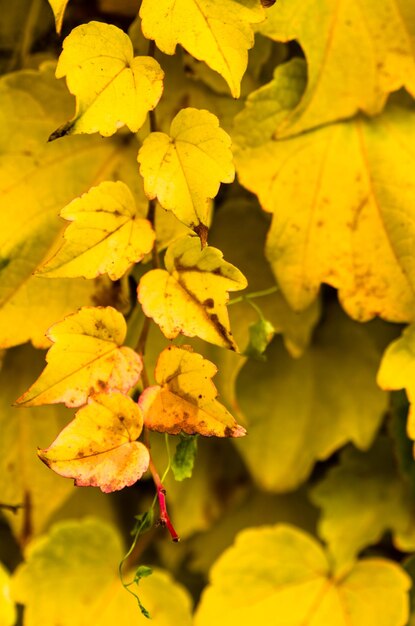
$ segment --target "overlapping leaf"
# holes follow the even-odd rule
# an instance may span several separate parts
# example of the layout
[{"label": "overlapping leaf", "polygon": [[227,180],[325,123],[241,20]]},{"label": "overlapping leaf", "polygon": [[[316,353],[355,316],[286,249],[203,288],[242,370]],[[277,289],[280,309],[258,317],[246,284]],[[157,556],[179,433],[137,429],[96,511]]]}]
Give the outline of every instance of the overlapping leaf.
[{"label": "overlapping leaf", "polygon": [[264,13],[259,2],[255,0],[211,0],[203,3],[198,0],[162,0],[156,4],[150,0],[143,0],[140,11],[143,32],[146,37],[155,41],[160,50],[170,55],[174,54],[177,44],[181,45],[196,58],[204,61],[214,70],[223,76],[227,82],[234,97],[240,97],[240,82],[247,66],[248,57],[247,52],[254,44],[252,24],[260,22],[264,19]]},{"label": "overlapping leaf", "polygon": [[138,289],[138,298],[146,315],[154,319],[166,337],[172,339],[180,333],[190,337],[197,336],[207,341],[233,350],[237,350],[229,325],[229,321],[226,305],[228,301],[228,291],[236,291],[246,288],[246,279],[238,269],[225,261],[219,249],[207,246],[202,249],[198,237],[186,237],[176,241],[168,248],[165,258],[166,270],[157,269],[147,272],[140,281]]},{"label": "overlapping leaf", "polygon": [[54,442],[46,449],[38,451],[39,457],[51,469],[64,477],[73,478],[77,486],[96,486],[106,493],[118,490],[135,483],[149,467],[149,453],[146,447],[136,440],[142,432],[143,420],[141,410],[131,398],[120,393],[111,394],[98,394],[88,400],[88,404],[78,411],[74,420],[62,431]]},{"label": "overlapping leaf", "polygon": [[125,124],[133,132],[137,132],[146,120],[148,112],[156,106],[162,94],[164,73],[155,58],[145,56],[134,57],[131,40],[123,31],[112,25],[96,22],[91,22],[75,28],[64,41],[63,48],[56,71],[57,78],[66,77],[69,91],[76,96],[76,112],[72,119],[52,133],[50,140],[70,134],[99,132],[102,136],[110,136]]},{"label": "overlapping leaf", "polygon": [[271,614],[274,626],[336,625],[335,626],[404,626],[408,618],[410,579],[401,567],[390,561],[378,558],[361,560],[340,579],[333,577],[326,554],[311,536],[290,526],[280,525],[247,530],[238,535],[235,545],[221,556],[211,570],[211,583],[204,592],[196,615],[195,626],[210,626],[219,614],[222,624],[238,624],[242,626],[268,623]]},{"label": "overlapping leaf", "polygon": [[49,4],[50,4],[54,13],[55,18],[56,30],[58,34],[61,32],[63,19],[67,4],[69,0],[49,0]]},{"label": "overlapping leaf", "polygon": [[155,371],[156,386],[149,387],[140,395],[139,403],[144,415],[144,423],[149,429],[172,434],[183,432],[189,434],[200,434],[206,436],[229,437],[242,437],[245,433],[245,429],[239,425],[225,407],[216,400],[217,390],[211,379],[216,374],[217,369],[215,365],[187,347],[168,346],[161,354],[158,360]]},{"label": "overlapping leaf", "polygon": [[[239,119],[237,141],[242,148],[237,156],[238,174],[243,185],[257,194],[263,208],[275,214],[267,241],[267,255],[279,283],[291,306],[299,310],[309,305],[317,294],[321,283],[325,282],[337,288],[343,305],[352,317],[364,321],[378,315],[390,321],[408,321],[413,319],[415,308],[415,266],[412,248],[415,235],[415,193],[412,145],[415,135],[415,114],[408,109],[389,106],[382,115],[370,120],[358,117],[350,122],[335,124],[283,141],[273,141],[270,135],[277,119],[284,119],[299,92],[299,81],[292,83],[289,78],[300,69],[299,60],[280,68],[273,82],[253,95],[246,110]],[[273,99],[279,86],[283,96]],[[268,100],[266,112],[262,110],[263,100]]]},{"label": "overlapping leaf", "polygon": [[170,210],[184,223],[193,228],[208,226],[210,200],[216,196],[221,182],[231,183],[235,174],[232,153],[230,149],[231,139],[219,126],[219,121],[216,116],[204,110],[185,108],[180,111],[172,121],[169,135],[158,132],[151,133],[145,140],[138,154],[138,160],[140,164],[140,172],[144,179],[145,192],[149,198],[157,198],[163,208]]},{"label": "overlapping leaf", "polygon": [[267,349],[267,362],[247,361],[237,379],[236,392],[239,408],[245,416],[249,436],[238,449],[246,461],[255,480],[263,488],[278,492],[290,490],[299,485],[309,474],[316,460],[326,459],[347,441],[352,441],[359,449],[367,449],[373,440],[387,405],[387,396],[376,387],[375,380],[380,354],[376,339],[371,330],[351,321],[337,307],[327,309],[324,325],[316,331],[313,344],[301,358],[295,360],[290,357],[278,339]]},{"label": "overlapping leaf", "polygon": [[[148,624],[147,619],[139,612],[136,599],[124,590],[119,579],[118,566],[124,552],[121,538],[112,526],[91,517],[80,521],[66,521],[55,525],[48,534],[32,544],[27,551],[26,560],[17,570],[12,581],[12,594],[17,601],[25,606],[25,626],[57,626],[83,626],[94,623],[100,626],[127,626]],[[190,598],[183,588],[174,582],[168,574],[162,571],[154,571],[153,575],[140,582],[140,598],[150,613],[155,626],[191,626]]]},{"label": "overlapping leaf", "polygon": [[81,197],[73,201],[61,211],[61,216],[73,223],[67,227],[64,235],[65,242],[55,255],[41,267],[38,273],[53,277],[76,277],[93,278],[106,272],[113,281],[122,277],[130,265],[139,261],[152,249],[155,237],[151,224],[138,215],[135,200],[128,186],[119,181],[117,182],[103,182],[98,187],[94,187]]},{"label": "overlapping leaf", "polygon": [[49,350],[46,359],[48,364],[39,378],[17,401],[19,405],[30,406],[63,402],[69,407],[82,406],[93,392],[118,391],[127,392],[138,380],[142,367],[141,358],[130,348],[122,346],[126,333],[126,324],[123,316],[111,307],[85,307],[78,312],[55,324],[49,331],[48,336],[54,344]]},{"label": "overlapping leaf", "polygon": [[411,0],[383,0],[382,4],[375,0],[350,0],[346,2],[325,0],[317,3],[312,0],[280,0],[267,12],[267,20],[259,26],[260,32],[278,41],[297,40],[303,49],[307,60],[308,70],[307,89],[299,104],[277,130],[280,135],[297,133],[306,129],[353,115],[360,110],[372,115],[380,112],[389,93],[404,86],[415,96],[415,8]]},{"label": "overlapping leaf", "polygon": [[325,540],[337,566],[341,568],[352,561],[363,548],[377,543],[388,529],[392,531],[395,546],[402,551],[411,552],[415,550],[415,524],[414,520],[415,502],[410,490],[399,475],[389,442],[385,438],[377,441],[370,451],[363,454],[351,448],[345,450],[337,467],[332,468],[324,478],[312,491],[312,501],[322,508],[322,516],[319,526],[319,535]]}]

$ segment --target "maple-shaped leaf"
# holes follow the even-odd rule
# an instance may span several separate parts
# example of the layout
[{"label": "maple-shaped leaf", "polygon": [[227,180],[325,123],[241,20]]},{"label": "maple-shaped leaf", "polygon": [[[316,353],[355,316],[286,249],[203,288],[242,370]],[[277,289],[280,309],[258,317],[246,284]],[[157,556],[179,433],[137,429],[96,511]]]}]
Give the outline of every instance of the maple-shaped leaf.
[{"label": "maple-shaped leaf", "polygon": [[63,48],[56,70],[56,78],[66,77],[69,91],[76,96],[76,111],[73,118],[50,135],[51,140],[70,134],[99,132],[102,136],[110,136],[125,124],[133,132],[137,132],[145,121],[149,111],[155,108],[162,94],[164,73],[156,60],[146,56],[134,57],[131,40],[123,31],[112,25],[96,22],[90,23],[76,27],[64,41]]},{"label": "maple-shaped leaf", "polygon": [[48,0],[54,13],[56,29],[57,33],[60,34],[62,28],[62,24],[65,11],[69,0]]},{"label": "maple-shaped leaf", "polygon": [[137,381],[142,371],[142,361],[138,354],[130,348],[122,346],[126,333],[126,325],[124,317],[112,307],[85,307],[52,326],[48,333],[48,337],[54,344],[49,350],[46,357],[47,366],[32,386],[16,401],[18,405],[33,406],[63,402],[69,407],[76,407],[85,404],[87,397],[95,392],[121,391],[126,393]]},{"label": "maple-shaped leaf", "polygon": [[404,626],[408,620],[410,579],[401,566],[389,560],[381,558],[363,559],[342,576],[336,577],[331,570],[329,557],[312,536],[292,526],[282,524],[246,530],[239,534],[234,545],[223,553],[210,571],[210,584],[204,592],[196,614],[195,626],[210,626],[220,614],[221,624],[236,624],[243,626],[269,623],[271,615],[273,626]]},{"label": "maple-shaped leaf", "polygon": [[389,390],[397,390],[405,388],[410,404],[410,408],[408,417],[407,432],[411,439],[415,441],[415,412],[414,408],[415,394],[415,326],[414,324],[407,327],[403,332],[402,336],[390,344],[387,348],[383,356],[377,377],[378,384],[382,389]]},{"label": "maple-shaped leaf", "polygon": [[220,250],[209,246],[202,248],[198,237],[185,237],[171,244],[165,255],[166,270],[158,269],[149,271],[141,278],[138,288],[138,299],[142,306],[145,314],[157,323],[166,337],[172,340],[180,333],[190,337],[197,336],[207,341],[237,351],[230,329],[226,304],[228,300],[228,291],[236,291],[246,288],[246,279],[236,267],[225,261]]},{"label": "maple-shaped leaf", "polygon": [[119,182],[104,182],[73,201],[61,211],[60,216],[74,223],[67,227],[64,234],[65,242],[55,255],[38,270],[38,274],[54,277],[76,277],[93,278],[106,272],[113,281],[122,277],[131,264],[140,261],[153,247],[155,234],[149,221],[139,216],[133,195],[125,183]]},{"label": "maple-shaped leaf", "polygon": [[218,118],[208,111],[191,108],[185,108],[180,111],[172,121],[169,135],[159,132],[153,132],[145,140],[138,154],[138,161],[140,165],[140,172],[144,179],[145,192],[150,199],[157,198],[163,208],[170,210],[184,223],[192,228],[196,228],[201,225],[208,227],[210,200],[216,196],[221,182],[230,183],[234,180],[235,173],[231,148],[231,140],[228,134],[220,128]]},{"label": "maple-shaped leaf", "polygon": [[146,37],[154,40],[159,48],[167,54],[174,55],[177,43],[181,45],[196,58],[205,62],[214,70],[223,76],[230,88],[232,94],[236,99],[240,94],[240,83],[247,66],[248,57],[247,52],[254,44],[252,24],[261,22],[264,18],[264,13],[258,0],[211,0],[204,2],[197,0],[161,0],[155,3],[151,0],[143,0],[140,11],[143,32]]},{"label": "maple-shaped leaf", "polygon": [[321,481],[311,490],[311,501],[323,510],[319,524],[319,536],[324,539],[338,568],[350,563],[362,549],[379,542],[386,531],[392,531],[393,545],[403,552],[413,552],[415,548],[415,524],[414,515],[415,501],[410,488],[400,476],[389,438],[381,437],[368,452],[363,453],[351,447],[346,448],[341,454],[339,465],[331,468]]},{"label": "maple-shaped leaf", "polygon": [[329,122],[354,115],[359,109],[373,116],[381,111],[389,93],[405,86],[411,94],[415,96],[415,6],[410,0],[351,0],[344,2],[315,2],[311,0],[280,0],[266,13],[266,21],[259,26],[259,32],[277,41],[297,40],[303,49],[307,61],[308,75],[307,88],[299,104],[277,130],[280,135],[293,134]]},{"label": "maple-shaped leaf", "polygon": [[160,355],[155,370],[156,386],[149,387],[140,395],[139,404],[143,411],[145,426],[151,430],[176,434],[183,432],[189,434],[200,434],[206,436],[229,437],[240,437],[245,435],[245,429],[239,425],[225,407],[216,400],[217,390],[211,379],[216,374],[217,369],[215,365],[187,347],[168,346]]},{"label": "maple-shaped leaf", "polygon": [[88,399],[88,404],[78,411],[74,420],[67,425],[49,447],[38,451],[39,457],[50,469],[64,477],[73,478],[76,486],[97,486],[106,494],[134,484],[147,470],[149,462],[149,453],[147,448],[136,440],[140,436],[143,425],[142,411],[131,398],[120,393],[111,394],[98,394]]},{"label": "maple-shaped leaf", "polygon": [[[413,177],[414,163],[412,145],[415,140],[415,114],[410,109],[389,105],[381,115],[373,119],[358,117],[346,122],[329,125],[285,140],[274,141],[268,119],[283,119],[295,101],[299,82],[289,83],[287,79],[302,68],[300,60],[279,68],[272,83],[253,95],[237,126],[236,139],[240,147],[236,155],[238,175],[242,184],[257,195],[263,208],[274,215],[266,246],[266,253],[278,282],[290,305],[296,310],[302,310],[314,300],[323,281],[338,289],[341,302],[350,316],[363,322],[377,315],[389,321],[412,321],[415,311],[415,265],[412,250],[415,233],[415,187]],[[267,98],[268,102],[265,114],[261,105]],[[278,87],[285,95],[275,97]]]},{"label": "maple-shaped leaf", "polygon": [[[71,519],[54,524],[46,534],[30,544],[25,551],[25,560],[14,573],[11,583],[12,597],[20,604],[24,605],[24,626],[86,626],[91,623],[100,626],[144,626],[150,623],[155,626],[191,626],[191,599],[185,588],[175,582],[168,573],[154,568],[152,575],[140,581],[139,596],[153,619],[149,622],[139,611],[136,598],[126,592],[120,582],[118,568],[125,551],[123,541],[117,529],[111,524],[95,517],[88,517],[79,521]],[[134,574],[130,571],[125,575],[132,578]]]}]

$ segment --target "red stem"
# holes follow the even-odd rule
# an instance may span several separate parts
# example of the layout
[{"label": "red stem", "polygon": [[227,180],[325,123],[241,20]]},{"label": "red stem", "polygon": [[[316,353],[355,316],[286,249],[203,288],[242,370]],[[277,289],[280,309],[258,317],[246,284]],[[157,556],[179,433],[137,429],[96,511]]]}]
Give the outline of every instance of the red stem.
[{"label": "red stem", "polygon": [[159,524],[167,528],[172,538],[173,542],[177,542],[181,540],[175,529],[171,521],[167,510],[166,499],[166,491],[162,483],[158,473],[151,458],[150,459],[149,468],[151,472],[157,491],[157,496],[159,504],[160,513]]}]

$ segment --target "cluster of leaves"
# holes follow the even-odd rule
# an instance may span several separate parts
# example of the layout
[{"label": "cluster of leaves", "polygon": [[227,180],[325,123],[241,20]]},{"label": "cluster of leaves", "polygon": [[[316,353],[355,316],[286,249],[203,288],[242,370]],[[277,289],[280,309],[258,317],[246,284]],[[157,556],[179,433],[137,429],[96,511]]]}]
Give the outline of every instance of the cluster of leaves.
[{"label": "cluster of leaves", "polygon": [[[209,0],[94,0],[17,0],[0,27],[0,184],[2,223],[0,242],[1,453],[0,458],[0,623],[9,626],[69,626],[144,623],[149,616],[159,625],[261,624],[324,625],[404,626],[415,623],[409,587],[415,572],[415,467],[413,460],[415,375],[415,189],[412,146],[415,129],[415,9],[411,0],[352,0],[346,3],[312,0]],[[171,532],[176,547],[157,529],[156,520]],[[124,532],[136,517],[133,540]]]}]

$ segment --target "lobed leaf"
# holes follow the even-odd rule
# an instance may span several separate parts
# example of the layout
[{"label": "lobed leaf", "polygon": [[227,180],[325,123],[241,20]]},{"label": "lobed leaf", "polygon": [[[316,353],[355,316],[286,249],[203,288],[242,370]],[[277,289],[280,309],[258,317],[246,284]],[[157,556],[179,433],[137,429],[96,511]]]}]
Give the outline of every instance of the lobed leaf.
[{"label": "lobed leaf", "polygon": [[170,126],[170,135],[159,132],[153,132],[144,141],[138,155],[138,161],[140,165],[140,172],[144,179],[145,192],[150,199],[157,198],[163,208],[170,210],[186,225],[196,230],[206,230],[209,224],[210,200],[216,196],[221,182],[230,183],[234,180],[235,173],[230,138],[219,126],[219,119],[208,111],[191,108],[184,108],[176,115]]},{"label": "lobed leaf", "polygon": [[221,623],[247,626],[253,623],[266,624],[271,614],[274,626],[332,625],[337,626],[404,626],[408,618],[410,579],[400,566],[385,559],[366,559],[359,562],[342,577],[337,578],[332,575],[327,557],[323,550],[311,536],[289,525],[278,525],[246,530],[239,534],[235,544],[220,557],[211,570],[210,584],[204,592],[196,615],[195,626],[206,626],[215,622],[215,616],[221,615]]},{"label": "lobed leaf", "polygon": [[76,111],[73,118],[53,132],[48,140],[53,140],[68,134],[91,133],[99,132],[102,136],[110,136],[125,124],[131,132],[137,132],[145,122],[148,112],[154,109],[162,94],[164,73],[156,60],[146,56],[134,57],[131,40],[124,32],[115,26],[98,22],[91,22],[74,28],[64,41],[56,72],[56,78],[66,77],[69,91],[76,96]]},{"label": "lobed leaf", "polygon": [[237,291],[246,288],[246,279],[238,269],[225,261],[219,249],[207,246],[202,249],[199,239],[195,237],[184,237],[172,243],[166,252],[165,261],[166,270],[157,269],[149,271],[141,278],[138,288],[138,299],[142,306],[145,314],[157,323],[166,337],[173,340],[180,333],[190,337],[197,336],[207,341],[232,350],[237,350],[230,328],[226,305],[228,301],[228,291]]},{"label": "lobed leaf", "polygon": [[86,403],[88,396],[96,392],[122,391],[126,393],[137,381],[141,373],[142,365],[141,358],[130,348],[122,346],[126,333],[126,324],[123,315],[111,307],[84,307],[79,311],[69,316],[62,321],[55,324],[48,332],[48,336],[54,344],[47,353],[47,366],[37,380],[17,401],[18,405],[31,406],[63,402],[69,407],[77,407]]},{"label": "lobed leaf", "polygon": [[93,278],[105,273],[113,280],[120,279],[132,264],[141,261],[146,254],[150,252],[154,244],[155,234],[149,221],[139,216],[133,195],[125,183],[119,182],[103,182],[78,198],[74,200],[61,211],[60,216],[72,222],[64,232],[65,242],[53,257],[40,267],[37,273],[51,277],[76,277]]},{"label": "lobed leaf", "polygon": [[143,0],[140,11],[143,32],[146,38],[154,40],[161,51],[173,56],[177,44],[181,45],[192,55],[199,60],[205,61],[211,68],[223,76],[230,88],[232,94],[236,99],[240,94],[240,83],[247,66],[248,57],[247,52],[254,44],[253,30],[251,24],[258,23],[264,19],[264,13],[259,3],[255,0],[211,0],[204,2],[197,0],[160,0],[156,5],[150,0]]},{"label": "lobed leaf", "polygon": [[215,365],[198,354],[194,353],[190,347],[183,347],[169,346],[160,354],[155,371],[156,386],[148,387],[140,396],[139,403],[144,415],[145,426],[151,430],[173,434],[177,434],[182,432],[190,435],[199,434],[206,436],[229,437],[240,437],[245,435],[245,429],[239,425],[225,407],[216,400],[217,390],[211,379],[217,372]]},{"label": "lobed leaf", "polygon": [[131,398],[120,393],[98,394],[88,399],[88,403],[77,412],[75,419],[66,426],[49,448],[38,450],[38,455],[47,466],[61,476],[73,478],[76,486],[97,486],[106,494],[134,484],[147,470],[149,462],[149,452],[143,444],[136,441],[142,431],[143,421],[141,410]]}]

